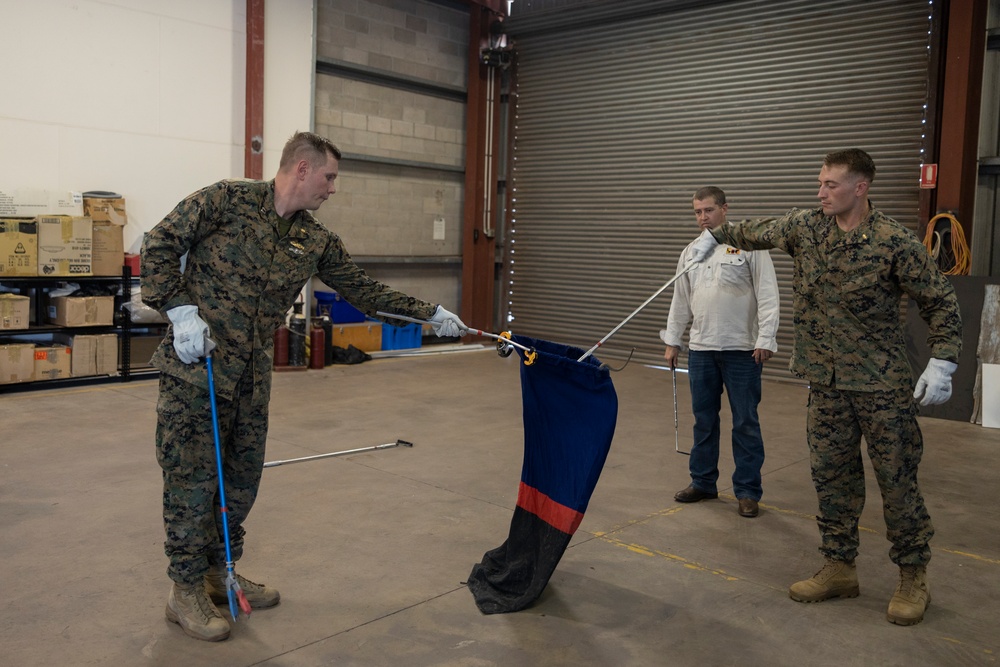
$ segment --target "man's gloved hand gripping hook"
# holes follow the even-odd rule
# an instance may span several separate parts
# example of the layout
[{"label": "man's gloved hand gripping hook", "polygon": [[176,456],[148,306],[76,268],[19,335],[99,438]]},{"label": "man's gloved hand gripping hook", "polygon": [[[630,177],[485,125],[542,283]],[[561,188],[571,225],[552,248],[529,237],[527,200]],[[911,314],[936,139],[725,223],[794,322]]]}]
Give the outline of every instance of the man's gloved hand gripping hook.
[{"label": "man's gloved hand gripping hook", "polygon": [[718,242],[712,234],[710,230],[706,229],[702,233],[691,245],[688,258],[690,262],[700,263],[706,259],[715,249],[718,246]]},{"label": "man's gloved hand gripping hook", "polygon": [[469,329],[458,316],[438,305],[436,311],[429,321],[438,337],[456,337],[465,335]]},{"label": "man's gloved hand gripping hook", "polygon": [[184,364],[192,364],[211,353],[216,346],[214,342],[209,337],[209,326],[198,316],[198,307],[194,305],[183,305],[172,308],[165,313],[171,322],[173,330],[173,346],[178,357]]}]

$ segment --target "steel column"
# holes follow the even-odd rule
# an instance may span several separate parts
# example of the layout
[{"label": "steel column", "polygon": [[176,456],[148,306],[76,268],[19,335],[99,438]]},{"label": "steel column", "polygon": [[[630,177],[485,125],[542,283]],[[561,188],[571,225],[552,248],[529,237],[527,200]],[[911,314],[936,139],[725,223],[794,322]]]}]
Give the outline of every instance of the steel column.
[{"label": "steel column", "polygon": [[246,0],[246,43],[245,158],[244,177],[259,180],[263,178],[263,126],[264,104],[264,0]]},{"label": "steel column", "polygon": [[495,15],[484,7],[472,5],[470,9],[466,122],[466,167],[463,236],[463,260],[461,306],[460,315],[465,322],[487,330],[494,329],[495,242],[492,217],[497,198],[496,192],[500,75],[480,62],[480,50],[488,38],[490,24]]}]

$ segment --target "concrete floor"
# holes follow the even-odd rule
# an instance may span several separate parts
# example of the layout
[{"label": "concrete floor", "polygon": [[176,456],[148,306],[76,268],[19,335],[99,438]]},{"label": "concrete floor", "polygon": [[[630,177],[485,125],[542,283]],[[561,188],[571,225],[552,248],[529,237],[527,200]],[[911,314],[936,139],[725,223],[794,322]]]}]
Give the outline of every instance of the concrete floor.
[{"label": "concrete floor", "polygon": [[[212,644],[190,639],[163,617],[168,588],[162,545],[160,474],[153,453],[156,380],[0,395],[0,582],[0,642],[3,665],[187,665],[191,666],[442,665],[466,666],[629,665],[715,666],[722,665],[992,665],[1000,662],[1000,513],[997,509],[1000,432],[960,422],[923,419],[926,448],[920,482],[937,530],[930,573],[933,602],[922,624],[904,629],[885,622],[885,610],[898,573],[888,559],[877,489],[870,477],[859,561],[862,596],[806,606],[789,600],[786,586],[818,569],[816,501],[809,475],[804,435],[805,388],[790,384],[766,382],[761,411],[767,451],[761,516],[741,519],[726,480],[719,500],[679,506],[671,497],[688,483],[687,458],[674,452],[670,373],[633,364],[614,377],[621,404],[616,438],[587,515],[543,596],[533,608],[516,614],[481,616],[463,583],[473,564],[506,538],[519,480],[523,446],[517,361],[488,351],[377,360],[361,365],[275,375],[268,461],[407,440],[415,446],[268,468],[249,522],[247,552],[237,571],[281,590],[282,603],[237,622],[228,641]],[[690,443],[690,409],[685,375],[678,375],[682,449]],[[732,473],[732,457],[722,456],[722,480]]]}]

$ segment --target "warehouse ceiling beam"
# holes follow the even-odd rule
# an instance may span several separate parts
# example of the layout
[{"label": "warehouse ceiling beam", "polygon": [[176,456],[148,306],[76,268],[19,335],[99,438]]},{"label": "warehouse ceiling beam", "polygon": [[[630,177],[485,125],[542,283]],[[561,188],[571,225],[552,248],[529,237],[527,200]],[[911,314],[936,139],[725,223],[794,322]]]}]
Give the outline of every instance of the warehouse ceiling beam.
[{"label": "warehouse ceiling beam", "polygon": [[244,177],[259,180],[263,179],[263,126],[264,104],[264,26],[265,0],[246,0],[246,59],[245,144]]}]

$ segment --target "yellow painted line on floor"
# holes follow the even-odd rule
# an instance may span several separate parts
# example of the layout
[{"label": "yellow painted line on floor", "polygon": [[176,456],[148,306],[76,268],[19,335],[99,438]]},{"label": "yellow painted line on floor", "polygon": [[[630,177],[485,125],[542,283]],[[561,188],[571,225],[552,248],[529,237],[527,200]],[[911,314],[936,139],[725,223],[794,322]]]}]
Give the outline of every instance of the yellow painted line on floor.
[{"label": "yellow painted line on floor", "polygon": [[590,532],[596,537],[602,537],[610,534],[619,532],[628,528],[645,522],[652,518],[674,514],[682,510],[683,506],[677,506],[655,512],[639,518],[630,520],[623,524],[617,525],[606,531]]},{"label": "yellow painted line on floor", "polygon": [[[651,513],[615,526],[607,531],[594,531],[589,533],[593,536],[604,541],[622,546],[627,546],[630,550],[643,555],[659,555],[686,562],[686,560],[678,556],[661,552],[639,545],[622,542],[611,536],[636,525],[644,523],[654,518],[670,516],[692,507],[695,503],[678,505]],[[975,554],[942,547],[936,547],[932,545],[932,550],[972,559],[984,563],[995,565],[1000,565],[1000,560],[989,558]],[[817,517],[814,515],[781,508],[763,503],[759,503],[760,508],[773,512],[815,521]],[[859,531],[879,535],[879,531],[859,525]],[[735,495],[720,494],[720,498],[736,501]],[[705,571],[713,571],[705,567]]]},{"label": "yellow painted line on floor", "polygon": [[722,578],[728,581],[739,581],[740,578],[729,574],[722,570],[712,568],[671,553],[656,550],[636,544],[627,543],[612,537],[598,537],[604,542],[627,549],[631,552],[644,556],[657,557],[681,563],[685,567],[696,571],[708,573]]},{"label": "yellow painted line on floor", "polygon": [[[964,647],[968,647],[972,650],[979,650],[977,646],[973,645],[961,640],[950,637],[938,635],[937,639]],[[995,652],[989,648],[983,648],[982,651],[984,654],[992,656]]]},{"label": "yellow painted line on floor", "polygon": [[939,547],[936,548],[932,547],[932,551],[938,551],[969,558],[982,562],[994,565],[1000,565],[1000,560],[988,558],[967,552],[960,551]]},{"label": "yellow painted line on floor", "polygon": [[[759,503],[759,507],[768,510],[772,512],[779,513],[806,519],[816,522],[817,516],[813,514],[808,514],[792,510],[785,509],[763,503]],[[878,531],[859,525],[859,531],[878,535]],[[735,501],[737,500],[735,496],[726,494],[720,494],[719,498],[724,498]]]}]

